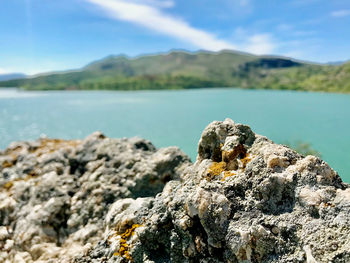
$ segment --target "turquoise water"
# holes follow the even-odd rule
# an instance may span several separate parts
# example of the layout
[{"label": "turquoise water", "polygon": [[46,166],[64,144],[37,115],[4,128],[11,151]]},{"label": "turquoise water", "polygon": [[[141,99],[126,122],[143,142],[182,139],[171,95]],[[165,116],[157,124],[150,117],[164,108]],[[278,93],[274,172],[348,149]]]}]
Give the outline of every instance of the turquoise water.
[{"label": "turquoise water", "polygon": [[13,89],[0,90],[0,148],[5,148],[10,142],[20,140],[34,140],[44,133],[48,136],[68,139],[81,138],[97,130],[103,131],[109,137],[123,137],[140,136],[150,140],[158,147],[177,145],[195,160],[197,144],[203,129],[213,120],[223,120],[228,117],[237,122],[248,124],[255,132],[265,135],[277,142],[294,142],[299,140],[311,143],[313,148],[321,152],[323,157],[332,167],[338,171],[343,180],[350,182],[350,95],[280,91],[245,90],[235,89],[206,89],[179,91],[149,91],[119,92],[97,91],[24,92]]}]

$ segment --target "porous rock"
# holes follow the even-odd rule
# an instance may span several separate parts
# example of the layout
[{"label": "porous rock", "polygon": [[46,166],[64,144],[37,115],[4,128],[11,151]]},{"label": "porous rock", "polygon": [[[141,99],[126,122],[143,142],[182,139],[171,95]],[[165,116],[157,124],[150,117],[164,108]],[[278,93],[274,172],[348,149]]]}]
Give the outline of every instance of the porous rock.
[{"label": "porous rock", "polygon": [[[6,162],[2,170],[3,190],[0,195],[6,205],[1,204],[0,217],[6,229],[0,231],[9,243],[0,258],[31,257],[32,261],[49,260],[54,256],[63,262],[145,262],[149,263],[172,262],[232,263],[243,262],[350,262],[350,188],[328,164],[314,156],[303,156],[285,146],[275,144],[265,137],[256,134],[247,126],[228,120],[213,122],[205,129],[199,143],[197,161],[191,165],[186,156],[174,148],[155,150],[148,141],[116,140],[103,138],[98,134],[79,142],[79,146],[60,147],[59,154],[51,152],[43,154],[57,154],[39,159],[45,161],[41,168],[45,173],[29,180],[23,175],[16,179],[18,167],[28,167],[39,158],[25,152],[22,158],[28,162],[18,161],[11,166],[10,153],[5,151],[2,157]],[[35,186],[43,192],[38,198]],[[21,189],[17,194],[14,189]]]},{"label": "porous rock", "polygon": [[190,165],[190,159],[176,147],[171,147],[157,150],[149,141],[140,138],[122,139],[113,139],[107,138],[101,133],[97,132],[82,140],[69,141],[43,138],[33,142],[20,142],[11,144],[0,156],[0,262],[72,262],[73,258],[89,250],[103,238],[105,220],[115,207],[113,204],[118,200],[126,201],[135,198],[142,198],[153,197],[163,190],[164,185],[171,180],[178,180],[184,169]]}]

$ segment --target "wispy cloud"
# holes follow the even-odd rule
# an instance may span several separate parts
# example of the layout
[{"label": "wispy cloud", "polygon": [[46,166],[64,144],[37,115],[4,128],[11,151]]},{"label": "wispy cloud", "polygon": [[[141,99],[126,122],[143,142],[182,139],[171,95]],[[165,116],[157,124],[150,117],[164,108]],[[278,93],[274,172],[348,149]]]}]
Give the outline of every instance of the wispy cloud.
[{"label": "wispy cloud", "polygon": [[[180,18],[172,16],[164,12],[161,8],[169,8],[175,3],[168,0],[165,1],[155,0],[126,0],[85,0],[98,6],[104,10],[104,12],[114,19],[131,22],[158,32],[175,38],[191,44],[196,47],[207,50],[216,51],[227,49],[237,49],[256,54],[271,54],[276,50],[278,43],[273,38],[271,34],[265,34],[259,33],[251,35],[247,34],[239,42],[235,43],[217,38],[216,36],[204,30],[199,29],[192,26]],[[240,6],[245,6],[250,4],[250,0],[239,0]]]},{"label": "wispy cloud", "polygon": [[261,54],[259,55],[266,54],[272,54],[274,51],[276,47],[276,41],[273,40],[271,35],[269,34],[256,34],[250,37],[249,37],[246,45],[243,49],[243,50],[256,54]]},{"label": "wispy cloud", "polygon": [[[119,0],[85,0],[100,7],[108,14],[115,19],[126,21],[137,24],[158,32],[181,40],[190,43],[198,48],[216,51],[224,49],[236,49],[237,47],[231,43],[220,39],[214,35],[203,30],[195,28],[190,25],[186,22],[179,18],[174,17],[165,13],[161,9],[161,2],[152,0],[141,1]],[[165,1],[168,2],[167,7],[171,6],[171,1]],[[163,8],[164,6],[164,0],[163,2]]]},{"label": "wispy cloud", "polygon": [[[171,0],[133,0],[133,2],[137,3],[139,4],[143,4],[150,5],[155,7],[164,8],[170,8],[175,6],[175,2]],[[128,1],[131,2],[132,2],[132,1]]]},{"label": "wispy cloud", "polygon": [[0,74],[7,74],[12,72],[8,69],[2,68],[0,68]]},{"label": "wispy cloud", "polygon": [[343,17],[345,17],[350,15],[350,9],[341,9],[343,10],[338,10],[331,12],[331,16],[334,17],[338,18]]}]

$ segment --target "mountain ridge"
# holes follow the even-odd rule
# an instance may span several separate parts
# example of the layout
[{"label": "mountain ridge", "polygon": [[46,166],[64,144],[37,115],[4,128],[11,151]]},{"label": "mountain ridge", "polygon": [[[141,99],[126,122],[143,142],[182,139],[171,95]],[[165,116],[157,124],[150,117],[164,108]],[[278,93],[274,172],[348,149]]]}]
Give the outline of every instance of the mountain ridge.
[{"label": "mountain ridge", "polygon": [[313,63],[280,56],[259,56],[242,52],[224,50],[217,52],[200,51],[194,52],[174,50],[167,53],[144,55],[133,57],[125,55],[111,55],[88,64],[80,69],[61,72],[55,72],[23,79],[0,82],[0,87],[18,87],[30,90],[51,90],[80,89],[89,90],[93,89],[116,90],[137,90],[206,88],[215,87],[237,87],[251,89],[278,89],[350,93],[350,63],[339,65],[329,65]]},{"label": "mountain ridge", "polygon": [[0,74],[0,81],[5,81],[21,78],[25,78],[28,76],[22,73],[6,73],[4,74]]}]

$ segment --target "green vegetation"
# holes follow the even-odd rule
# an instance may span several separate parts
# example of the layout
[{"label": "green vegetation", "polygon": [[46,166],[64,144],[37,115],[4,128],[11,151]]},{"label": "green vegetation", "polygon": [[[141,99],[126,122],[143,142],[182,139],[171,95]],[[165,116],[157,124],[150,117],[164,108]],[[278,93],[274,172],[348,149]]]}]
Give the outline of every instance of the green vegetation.
[{"label": "green vegetation", "polygon": [[292,90],[338,92],[346,93],[350,92],[350,63],[337,66],[309,64],[279,57],[265,57],[229,51],[223,51],[218,53],[199,52],[195,53],[179,52],[150,56],[144,56],[132,59],[122,56],[111,56],[90,64],[78,71],[74,71],[49,74],[27,79],[23,79],[0,82],[0,87],[19,87],[30,90],[42,90],[85,89],[92,90],[96,89],[115,90],[184,89],[211,87],[236,87],[250,89],[277,89]]},{"label": "green vegetation", "polygon": [[321,158],[322,157],[321,153],[314,149],[309,143],[300,141],[296,141],[298,142],[290,143],[288,142],[282,144],[284,144],[293,149],[300,154],[304,155],[305,156],[309,155],[313,155]]}]

